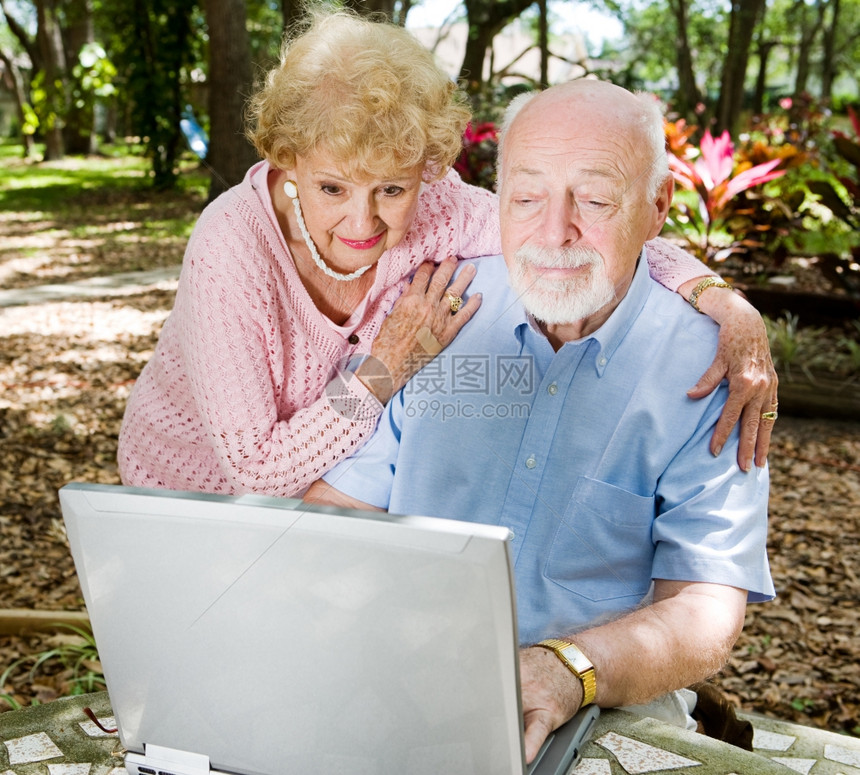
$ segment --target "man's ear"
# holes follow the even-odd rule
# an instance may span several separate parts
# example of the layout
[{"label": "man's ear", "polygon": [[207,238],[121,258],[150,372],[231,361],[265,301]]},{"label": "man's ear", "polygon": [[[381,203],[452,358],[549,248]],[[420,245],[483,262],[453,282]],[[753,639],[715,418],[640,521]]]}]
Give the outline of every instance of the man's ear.
[{"label": "man's ear", "polygon": [[674,193],[674,179],[672,175],[668,174],[665,180],[658,190],[653,206],[653,219],[652,228],[648,238],[649,240],[659,235],[668,216]]}]

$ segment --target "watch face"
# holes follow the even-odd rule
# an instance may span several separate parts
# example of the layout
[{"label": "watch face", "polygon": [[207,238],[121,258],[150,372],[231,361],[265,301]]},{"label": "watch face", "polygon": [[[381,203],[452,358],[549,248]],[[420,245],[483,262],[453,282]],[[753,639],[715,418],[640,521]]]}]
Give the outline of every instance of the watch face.
[{"label": "watch face", "polygon": [[578,673],[586,672],[593,669],[593,665],[576,646],[572,645],[560,650],[564,656]]}]

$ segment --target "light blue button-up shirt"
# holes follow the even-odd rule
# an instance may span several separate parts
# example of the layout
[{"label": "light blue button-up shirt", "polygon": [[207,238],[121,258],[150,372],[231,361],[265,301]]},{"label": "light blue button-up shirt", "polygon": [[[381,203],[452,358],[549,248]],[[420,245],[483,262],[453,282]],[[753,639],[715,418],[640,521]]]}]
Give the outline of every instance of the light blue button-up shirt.
[{"label": "light blue button-up shirt", "polygon": [[717,458],[708,451],[709,440],[728,393],[725,384],[703,400],[691,400],[685,394],[714,358],[718,327],[649,277],[643,256],[627,294],[603,326],[588,337],[567,343],[556,352],[528,317],[508,283],[507,269],[501,256],[475,260],[478,273],[469,292],[483,292],[482,307],[456,340],[391,400],[376,433],[360,451],[324,476],[337,490],[395,513],[420,514],[503,525],[511,529],[521,643],[530,643],[572,632],[637,606],[647,594],[653,579],[711,582],[748,589],[751,602],[770,599],[774,594],[766,552],[767,468],[744,473],[737,467],[737,430]]}]

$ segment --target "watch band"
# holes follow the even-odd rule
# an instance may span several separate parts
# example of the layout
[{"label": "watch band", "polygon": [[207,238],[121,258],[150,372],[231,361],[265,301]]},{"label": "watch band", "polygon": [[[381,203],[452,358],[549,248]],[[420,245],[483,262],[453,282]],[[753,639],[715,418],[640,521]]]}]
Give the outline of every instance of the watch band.
[{"label": "watch band", "polygon": [[571,642],[558,639],[549,639],[539,642],[538,646],[551,650],[581,682],[583,691],[583,699],[580,707],[584,707],[594,702],[596,694],[596,675],[594,666],[591,662],[576,645]]}]

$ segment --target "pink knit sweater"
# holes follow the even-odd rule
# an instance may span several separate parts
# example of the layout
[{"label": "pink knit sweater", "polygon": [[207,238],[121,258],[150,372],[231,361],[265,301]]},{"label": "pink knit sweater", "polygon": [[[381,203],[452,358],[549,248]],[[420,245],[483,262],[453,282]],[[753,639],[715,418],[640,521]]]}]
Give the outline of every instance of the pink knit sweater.
[{"label": "pink knit sweater", "polygon": [[[302,284],[277,223],[266,183],[269,165],[262,161],[249,171],[244,181],[214,201],[201,215],[187,247],[173,311],[164,325],[155,353],[133,388],[120,433],[118,459],[122,481],[125,485],[225,493],[253,492],[281,496],[297,496],[339,460],[351,454],[372,435],[382,407],[357,379],[338,376],[338,367],[355,354],[366,353],[413,269],[426,259],[440,260],[450,255],[468,257],[500,253],[497,198],[490,192],[464,184],[454,172],[422,191],[414,224],[402,242],[380,258],[374,285],[361,311],[347,327],[337,326],[318,311]],[[671,290],[692,277],[710,273],[701,263],[659,238],[648,245],[652,276]]]}]

